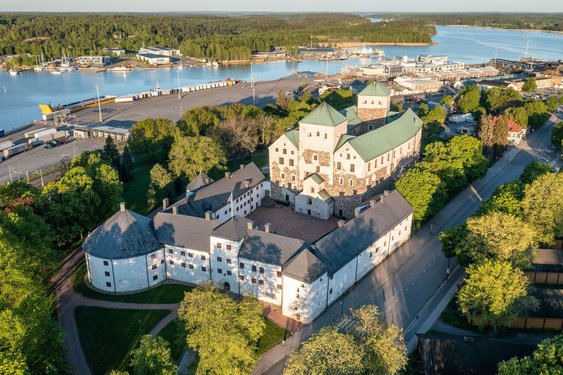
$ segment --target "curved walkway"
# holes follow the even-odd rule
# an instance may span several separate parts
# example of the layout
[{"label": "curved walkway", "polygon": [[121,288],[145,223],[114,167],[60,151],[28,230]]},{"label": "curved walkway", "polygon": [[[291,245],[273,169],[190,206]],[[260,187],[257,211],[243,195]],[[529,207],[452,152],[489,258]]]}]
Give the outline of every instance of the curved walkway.
[{"label": "curved walkway", "polygon": [[162,310],[170,310],[171,312],[152,329],[150,334],[155,337],[165,326],[176,318],[179,303],[169,304],[152,304],[116,302],[86,298],[74,291],[72,280],[73,271],[82,260],[84,256],[82,249],[77,249],[64,259],[57,273],[51,280],[56,289],[56,305],[58,320],[64,333],[63,341],[66,351],[67,360],[71,367],[73,374],[86,375],[92,375],[88,365],[80,344],[79,336],[74,314],[76,307],[81,306],[86,306],[119,309]]}]

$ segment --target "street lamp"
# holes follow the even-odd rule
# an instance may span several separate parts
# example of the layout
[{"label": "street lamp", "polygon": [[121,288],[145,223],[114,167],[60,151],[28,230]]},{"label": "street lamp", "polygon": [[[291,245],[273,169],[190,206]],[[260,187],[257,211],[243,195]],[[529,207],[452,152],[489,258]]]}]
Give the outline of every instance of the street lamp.
[{"label": "street lamp", "polygon": [[97,94],[97,98],[99,114],[99,121],[100,123],[104,120],[102,118],[101,107],[99,93],[99,86],[97,83],[95,86]]}]

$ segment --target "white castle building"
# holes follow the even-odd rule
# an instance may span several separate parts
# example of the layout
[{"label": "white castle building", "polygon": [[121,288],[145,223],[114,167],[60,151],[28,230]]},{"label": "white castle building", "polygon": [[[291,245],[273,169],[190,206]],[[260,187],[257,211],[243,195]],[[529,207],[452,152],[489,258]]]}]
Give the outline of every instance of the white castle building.
[{"label": "white castle building", "polygon": [[254,295],[259,300],[281,306],[283,315],[308,324],[370,270],[410,238],[413,209],[397,191],[387,192],[361,209],[356,210],[356,216],[347,222],[341,220],[337,228],[315,243],[308,243],[296,238],[280,235],[268,224],[260,226],[244,217],[259,207],[263,198],[270,193],[270,185],[254,164],[250,164],[214,183],[206,175],[201,175],[190,184],[185,198],[168,207],[165,200],[163,210],[151,219],[128,210],[122,204],[120,210],[90,234],[84,242],[84,246],[89,282],[97,289],[111,293],[133,292],[152,287],[168,279],[193,284],[211,281],[234,293]]}]

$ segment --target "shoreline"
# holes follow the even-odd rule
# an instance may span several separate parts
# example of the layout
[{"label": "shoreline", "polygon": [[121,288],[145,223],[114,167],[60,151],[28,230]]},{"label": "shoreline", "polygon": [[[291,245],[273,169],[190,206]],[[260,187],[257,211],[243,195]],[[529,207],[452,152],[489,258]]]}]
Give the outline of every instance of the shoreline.
[{"label": "shoreline", "polygon": [[347,48],[362,47],[365,45],[366,47],[373,46],[403,46],[407,47],[416,46],[435,46],[439,44],[436,42],[424,43],[426,42],[365,42],[367,43],[361,42],[339,42],[334,44],[336,48]]},{"label": "shoreline", "polygon": [[553,30],[530,29],[518,28],[505,28],[489,26],[467,25],[459,25],[455,24],[457,25],[435,25],[438,26],[459,27],[459,28],[463,27],[468,28],[473,28],[488,29],[493,30],[516,31],[524,31],[545,33],[558,34],[563,34],[563,31]]}]

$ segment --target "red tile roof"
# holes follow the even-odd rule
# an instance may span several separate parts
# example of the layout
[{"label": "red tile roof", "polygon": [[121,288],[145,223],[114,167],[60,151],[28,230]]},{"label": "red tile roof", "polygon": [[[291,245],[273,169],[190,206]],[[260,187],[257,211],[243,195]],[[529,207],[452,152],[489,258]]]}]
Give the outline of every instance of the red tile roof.
[{"label": "red tile roof", "polygon": [[[516,133],[521,131],[521,126],[515,122],[512,118],[508,118],[507,123],[509,128],[509,132],[514,132]],[[494,117],[493,121],[495,123],[503,117],[501,114],[500,116],[498,116]]]}]

